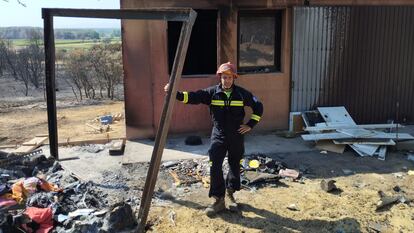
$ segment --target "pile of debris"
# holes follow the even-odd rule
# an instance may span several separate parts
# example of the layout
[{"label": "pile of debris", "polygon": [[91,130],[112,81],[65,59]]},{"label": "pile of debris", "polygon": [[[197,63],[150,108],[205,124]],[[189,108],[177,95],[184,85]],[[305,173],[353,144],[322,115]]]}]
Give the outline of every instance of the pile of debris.
[{"label": "pile of debris", "polygon": [[[352,148],[359,156],[372,156],[377,155],[379,160],[385,160],[387,147],[396,145],[396,141],[409,140],[413,140],[414,138],[412,135],[405,133],[399,133],[398,128],[403,126],[396,124],[379,124],[357,125],[350,115],[344,107],[318,107],[316,111],[305,112],[301,115],[306,126],[305,131],[310,133],[302,136],[305,141],[317,141],[316,146],[322,150],[343,153],[346,145]],[[395,132],[390,131],[395,130]]]},{"label": "pile of debris", "polygon": [[271,183],[280,179],[281,178],[291,178],[294,180],[300,179],[300,173],[295,170],[287,168],[286,164],[261,154],[247,156],[241,162],[241,183],[243,187],[247,187],[249,188],[261,186]]},{"label": "pile of debris", "polygon": [[[294,179],[300,178],[300,175],[298,171],[292,169],[288,169],[286,165],[283,163],[261,154],[249,155],[241,160],[241,183],[243,188],[250,189],[265,185],[286,177]],[[210,167],[208,158],[203,159],[181,160],[164,162],[162,165],[162,170],[167,170],[173,179],[175,186],[189,186],[196,183],[201,183],[205,188],[209,188],[210,172]],[[225,177],[229,170],[227,159],[226,157],[223,166],[223,173]]]},{"label": "pile of debris", "polygon": [[107,114],[100,116],[98,116],[88,123],[84,124],[87,126],[92,129],[96,133],[102,133],[111,131],[111,126],[109,125],[119,122],[124,119],[124,117],[122,113],[117,113],[115,114]]},{"label": "pile of debris", "polygon": [[0,232],[117,232],[125,230],[133,230],[136,226],[135,216],[130,205],[122,202],[111,205],[107,202],[106,196],[94,183],[82,181],[62,169],[59,163],[52,158],[46,158],[41,149],[28,154],[19,154],[0,152]]},{"label": "pile of debris", "polygon": [[[170,174],[174,181],[174,186],[188,186],[192,184],[202,182],[204,187],[209,187],[209,166],[208,159],[195,159],[191,160],[187,160],[169,161],[162,163],[162,168],[165,169]],[[225,169],[228,171],[228,167],[226,165]]]}]

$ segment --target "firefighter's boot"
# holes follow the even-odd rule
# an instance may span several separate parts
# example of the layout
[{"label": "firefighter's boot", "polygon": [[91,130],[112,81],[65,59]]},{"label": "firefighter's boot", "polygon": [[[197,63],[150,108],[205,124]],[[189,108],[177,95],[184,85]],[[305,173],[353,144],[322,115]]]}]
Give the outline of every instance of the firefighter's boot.
[{"label": "firefighter's boot", "polygon": [[225,208],[225,202],[224,197],[219,197],[213,196],[214,200],[214,202],[205,209],[205,214],[210,217],[215,215],[215,214],[220,212],[224,210]]},{"label": "firefighter's boot", "polygon": [[234,197],[234,195],[235,191],[232,189],[227,189],[227,196],[229,200],[229,204],[228,206],[230,211],[235,212],[236,212],[240,209],[238,209],[238,205]]}]

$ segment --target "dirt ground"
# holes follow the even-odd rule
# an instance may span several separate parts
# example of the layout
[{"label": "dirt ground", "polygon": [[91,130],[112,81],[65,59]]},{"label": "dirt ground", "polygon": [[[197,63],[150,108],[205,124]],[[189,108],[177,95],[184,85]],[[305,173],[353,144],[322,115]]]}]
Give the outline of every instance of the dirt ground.
[{"label": "dirt ground", "polygon": [[[207,195],[207,189],[201,188],[185,197],[173,201],[173,206],[152,207],[149,220],[155,224],[153,228],[154,232],[316,232],[377,232],[370,227],[376,224],[383,226],[382,232],[414,232],[414,203],[405,204],[399,203],[376,211],[376,204],[380,199],[378,194],[380,190],[389,195],[404,194],[408,198],[414,198],[414,176],[407,175],[407,171],[414,168],[412,162],[407,161],[405,156],[400,153],[392,153],[385,162],[372,158],[364,158],[356,157],[350,150],[343,154],[320,154],[316,152],[309,152],[269,156],[280,159],[294,169],[304,168],[308,171],[303,182],[298,182],[287,179],[282,180],[275,185],[269,186],[255,190],[242,190],[235,195],[240,203],[240,213],[233,213],[228,210],[219,214],[214,218],[209,218],[203,214],[203,210],[209,202]],[[332,193],[328,193],[320,189],[320,183],[321,179],[335,179],[339,190]],[[299,210],[295,211],[287,209],[290,204],[295,204]],[[345,175],[343,169],[349,169],[353,172],[349,175]],[[399,192],[393,191],[396,186],[400,188]]]},{"label": "dirt ground", "polygon": [[[105,115],[112,115],[120,113],[124,115],[124,103],[119,101],[111,101],[104,104],[72,107],[57,109],[58,131],[58,137],[60,142],[64,142],[69,138],[70,141],[87,139],[101,139],[109,137],[113,138],[120,137],[125,137],[125,121],[124,117],[121,120],[110,125],[110,131],[100,132],[86,125],[87,124],[97,127],[101,126],[100,122],[95,118]],[[33,105],[26,106],[21,106],[7,109],[3,108],[3,111],[0,115],[0,145],[20,144],[30,139],[39,134],[48,134],[47,121],[47,110],[38,105]]]},{"label": "dirt ground", "polygon": [[[343,154],[322,154],[317,151],[305,151],[307,152],[267,154],[271,158],[285,163],[288,167],[299,170],[304,171],[304,179],[297,181],[289,179],[283,179],[278,182],[269,184],[264,187],[250,190],[243,189],[235,194],[240,204],[240,213],[234,213],[227,210],[212,218],[207,217],[203,212],[204,208],[212,201],[207,197],[209,191],[199,183],[188,186],[173,186],[174,181],[166,169],[161,169],[158,178],[153,202],[149,214],[148,223],[151,227],[148,232],[315,232],[377,232],[370,227],[376,224],[383,227],[382,232],[400,232],[409,233],[414,231],[414,203],[397,203],[376,211],[376,206],[380,198],[377,191],[383,191],[387,196],[403,195],[408,199],[414,199],[414,190],[412,184],[414,180],[414,176],[408,174],[408,170],[414,170],[414,163],[407,161],[406,156],[400,152],[389,153],[386,161],[381,161],[375,158],[364,158],[358,157],[351,151],[347,151]],[[148,163],[139,163],[121,166],[103,173],[102,179],[97,179],[96,183],[110,187],[118,186],[129,187],[122,190],[108,189],[109,197],[115,202],[127,199],[137,213],[148,167]],[[339,190],[332,193],[328,193],[321,190],[320,183],[322,179],[334,179]],[[295,211],[286,208],[293,204],[299,209]],[[102,161],[103,154],[96,156],[97,161]]]},{"label": "dirt ground", "polygon": [[[291,168],[305,171],[305,179],[301,182],[284,179],[276,184],[255,190],[243,190],[235,194],[240,203],[240,213],[225,211],[212,218],[205,216],[202,211],[210,201],[207,196],[208,189],[202,187],[182,190],[185,194],[163,204],[155,203],[150,210],[149,222],[153,225],[149,231],[158,232],[316,232],[377,232],[370,227],[377,223],[385,228],[380,232],[414,232],[414,202],[394,204],[377,212],[376,205],[379,200],[378,191],[382,191],[389,195],[403,194],[410,199],[414,198],[414,177],[407,172],[414,169],[414,163],[408,160],[404,152],[395,151],[388,154],[386,162],[373,158],[362,158],[349,151],[342,154],[312,152],[268,154],[268,156],[286,163]],[[46,110],[36,105],[3,108],[0,115],[0,145],[18,143],[31,139],[34,135],[47,133],[47,123]],[[97,116],[123,112],[123,102],[111,102],[104,104],[63,108],[58,110],[59,138],[81,139],[102,138],[107,137],[106,133],[96,133],[84,124],[93,122]],[[335,179],[339,191],[332,193],[321,191],[320,184],[321,179]],[[112,125],[111,137],[125,136],[125,122],[121,121]],[[140,179],[139,186],[143,185],[144,177],[136,177],[131,173],[126,183],[130,186],[137,186],[136,180]],[[166,192],[176,189],[162,177],[157,187],[163,186]],[[286,208],[293,203],[299,210],[293,211]],[[112,173],[129,171],[122,166],[119,171],[109,171]],[[140,174],[146,174],[143,169]]]}]

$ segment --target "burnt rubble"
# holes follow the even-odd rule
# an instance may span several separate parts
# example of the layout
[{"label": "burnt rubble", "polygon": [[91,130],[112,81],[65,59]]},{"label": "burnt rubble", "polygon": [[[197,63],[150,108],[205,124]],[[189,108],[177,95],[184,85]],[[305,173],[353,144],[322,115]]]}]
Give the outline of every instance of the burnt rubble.
[{"label": "burnt rubble", "polygon": [[[288,177],[294,179],[300,178],[299,172],[287,168],[287,166],[283,163],[261,154],[255,154],[247,156],[241,160],[241,179],[242,187],[249,189],[261,187],[274,182],[282,178]],[[202,183],[204,187],[208,187],[209,177],[209,160],[207,159],[199,159],[176,161],[167,161],[160,166],[169,173],[174,180],[174,184],[177,186],[189,186],[195,183]],[[224,177],[229,172],[227,157],[223,163],[223,171]]]},{"label": "burnt rubble", "polygon": [[[37,150],[35,153],[20,155],[1,153],[0,158],[0,198],[1,207],[0,212],[0,228],[5,232],[26,231],[40,229],[48,229],[52,232],[70,233],[75,232],[132,232],[137,228],[136,213],[140,204],[148,163],[142,163],[124,166],[122,170],[112,171],[106,171],[102,173],[102,180],[85,182],[69,172],[64,170],[60,164],[52,158],[47,159],[41,150]],[[167,201],[184,195],[192,190],[209,187],[209,172],[210,167],[208,158],[199,159],[170,161],[164,162],[160,168],[158,189],[154,194],[154,205],[161,204]],[[260,154],[246,156],[241,162],[241,175],[242,187],[250,190],[271,184],[282,178],[299,179],[299,174],[296,170],[287,169],[285,164]],[[14,200],[14,193],[19,184],[22,191],[27,188],[30,192],[23,191],[19,199]],[[226,158],[223,164],[223,174],[227,175],[229,168]],[[40,215],[45,217],[41,219],[36,218]]]},{"label": "burnt rubble", "polygon": [[[18,155],[1,152],[0,157],[0,183],[0,228],[1,232],[25,232],[45,230],[45,232],[62,232],[66,233],[79,232],[108,232],[133,231],[137,224],[133,210],[129,204],[122,201],[114,204],[108,202],[106,193],[96,184],[92,182],[83,182],[76,177],[64,171],[58,162],[46,159],[41,150],[35,153],[24,155]],[[18,199],[15,200],[17,191],[21,191],[22,200]]]}]

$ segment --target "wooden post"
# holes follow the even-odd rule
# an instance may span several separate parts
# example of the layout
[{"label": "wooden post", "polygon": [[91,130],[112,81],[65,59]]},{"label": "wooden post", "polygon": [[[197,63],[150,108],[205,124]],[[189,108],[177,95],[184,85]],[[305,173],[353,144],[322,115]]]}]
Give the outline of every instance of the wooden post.
[{"label": "wooden post", "polygon": [[138,229],[139,232],[144,232],[150,206],[160,166],[162,156],[168,131],[175,100],[175,98],[182,72],[192,28],[196,17],[196,11],[190,11],[190,16],[188,21],[183,22],[180,36],[175,57],[169,82],[170,86],[169,90],[166,96],[160,121],[156,136],[156,138],[149,169],[147,175],[140,207],[138,217],[139,222]]},{"label": "wooden post", "polygon": [[42,9],[42,17],[44,20],[44,37],[45,59],[45,65],[46,87],[47,100],[48,118],[48,127],[49,135],[50,153],[54,157],[57,161],[59,157],[58,152],[58,143],[57,120],[56,102],[55,83],[55,49],[54,38],[53,17],[50,13],[48,9]]}]

